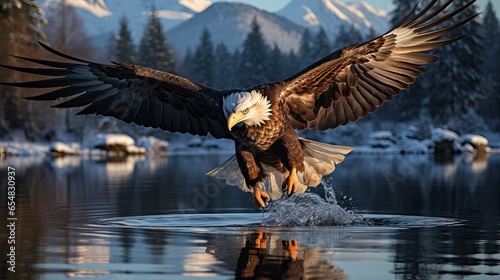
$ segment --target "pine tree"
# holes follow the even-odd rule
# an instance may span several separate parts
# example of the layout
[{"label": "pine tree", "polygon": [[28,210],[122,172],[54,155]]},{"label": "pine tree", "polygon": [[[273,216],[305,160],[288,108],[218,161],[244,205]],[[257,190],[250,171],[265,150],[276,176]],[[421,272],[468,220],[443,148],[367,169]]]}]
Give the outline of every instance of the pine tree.
[{"label": "pine tree", "polygon": [[315,61],[314,57],[313,56],[313,40],[311,35],[309,29],[306,28],[303,33],[302,35],[301,42],[298,54],[299,54],[300,59],[299,64],[301,68],[303,68],[309,65]]},{"label": "pine tree", "polygon": [[227,79],[226,82],[228,83],[228,87],[240,87],[242,86],[238,83],[243,79],[243,75],[241,72],[240,74],[242,61],[243,59],[243,55],[240,49],[238,47],[231,56],[231,68],[232,70],[231,79]]},{"label": "pine tree", "polygon": [[299,60],[300,60],[298,56],[294,51],[295,50],[290,50],[290,52],[289,53],[284,55],[283,67],[284,71],[284,75],[285,77],[289,77],[301,70],[303,68]]},{"label": "pine tree", "polygon": [[[392,0],[393,6],[394,4],[394,9],[390,12],[389,17],[390,15],[390,24],[392,27],[396,27],[404,21],[407,17],[408,16],[412,16],[416,14],[416,10],[414,9],[420,1],[416,0]],[[421,3],[420,6],[424,6]]]},{"label": "pine tree", "polygon": [[337,49],[346,47],[356,43],[360,43],[364,42],[363,37],[359,31],[352,25],[342,24],[338,33],[334,41],[334,49]]},{"label": "pine tree", "polygon": [[[44,29],[47,35],[47,39],[51,46],[56,49],[65,53],[71,54],[75,56],[90,59],[102,59],[102,57],[97,57],[96,52],[90,41],[82,24],[82,20],[77,13],[74,7],[70,5],[65,1],[59,4],[54,4],[47,16],[48,22]],[[65,127],[67,132],[74,133],[81,133],[80,127],[84,121],[74,115],[79,109],[74,108],[58,112],[58,114],[64,114]]]},{"label": "pine tree", "polygon": [[500,130],[500,120],[498,117],[498,113],[500,110],[500,85],[497,81],[498,77],[500,77],[500,70],[498,66],[498,62],[500,55],[500,24],[492,4],[491,1],[488,1],[484,14],[483,22],[481,28],[483,39],[482,45],[485,46],[484,59],[482,78],[482,85],[479,90],[483,93],[484,97],[479,107],[479,111],[491,129]]},{"label": "pine tree", "polygon": [[378,35],[373,27],[370,27],[368,34],[366,35],[364,41],[370,41],[372,40],[378,36],[379,36],[379,33]]},{"label": "pine tree", "polygon": [[[383,106],[377,116],[385,119],[401,121],[420,121],[421,116],[427,114],[421,114],[423,103],[428,101],[424,98],[422,85],[426,77],[425,73],[424,76],[416,80],[416,82],[386,105]],[[393,0],[394,9],[390,13],[390,23],[392,27],[396,27],[402,23],[408,16],[412,16],[416,14],[417,10],[425,5],[425,3],[421,3],[417,0]],[[370,40],[376,37],[372,33],[372,38],[366,38]],[[414,8],[420,3],[418,8]]]},{"label": "pine tree", "polygon": [[101,57],[96,57],[96,52],[89,39],[83,26],[81,19],[73,6],[66,4],[66,0],[61,3],[51,8],[47,15],[48,23],[44,29],[48,41],[52,47],[63,52],[89,59],[101,59]]},{"label": "pine tree", "polygon": [[108,61],[112,60],[117,61],[115,54],[117,45],[116,39],[118,35],[117,36],[114,32],[107,34],[108,40],[107,38],[106,51],[106,61]]},{"label": "pine tree", "polygon": [[[484,51],[481,41],[482,41],[479,22],[476,18],[463,26],[458,30],[453,32],[448,36],[453,37],[468,34],[460,40],[438,49],[433,53],[441,59],[429,69],[428,78],[426,86],[430,108],[430,112],[435,121],[449,127],[451,129],[460,132],[482,126],[480,119],[474,111],[477,107],[482,95],[480,88],[480,68],[482,64],[481,55]],[[454,19],[455,22],[463,20],[476,14],[476,8],[474,4]],[[453,2],[454,8],[466,6],[467,0],[457,0]],[[476,124],[468,122],[471,118],[475,120]]]},{"label": "pine tree", "polygon": [[[2,38],[0,41],[0,52],[5,53],[22,56],[37,57],[40,53],[37,42],[46,40],[45,35],[42,28],[47,22],[43,16],[43,12],[35,1],[23,0],[18,0],[14,1],[3,1],[0,5],[0,31]],[[0,135],[5,135],[12,128],[25,128],[28,122],[23,116],[27,116],[22,112],[28,110],[21,101],[20,95],[20,90],[9,87],[0,86]],[[21,74],[4,69],[0,69],[0,80],[16,82],[23,79]],[[2,60],[2,64],[7,64],[21,66],[23,62],[3,55]]]},{"label": "pine tree", "polygon": [[131,63],[136,63],[137,61],[136,52],[136,48],[133,41],[128,25],[128,21],[126,17],[122,17],[120,23],[120,27],[118,35],[113,39],[115,40],[114,45],[114,59],[120,62]]},{"label": "pine tree", "polygon": [[215,64],[214,49],[210,33],[207,29],[204,29],[200,38],[200,42],[195,51],[192,68],[192,74],[195,80],[200,83],[208,85],[212,85],[214,83],[215,75]]},{"label": "pine tree", "polygon": [[193,61],[194,57],[190,48],[188,48],[185,55],[179,70],[181,74],[187,78],[193,79],[193,66],[194,62]]},{"label": "pine tree", "polygon": [[228,81],[230,76],[232,78],[232,56],[224,43],[219,43],[216,48],[215,52],[215,56],[216,60],[215,67],[216,71],[215,72],[216,76],[215,81],[215,85],[220,88],[228,88],[230,85]]},{"label": "pine tree", "polygon": [[483,22],[481,28],[481,32],[483,36],[484,41],[483,45],[487,46],[485,50],[484,57],[486,58],[484,62],[484,73],[486,74],[493,73],[498,67],[498,57],[493,56],[498,52],[500,41],[500,25],[491,1],[488,1],[484,14]]},{"label": "pine tree", "polygon": [[[46,37],[42,27],[47,24],[47,20],[43,17],[43,12],[36,1],[24,0],[12,0],[10,1],[2,1],[0,8],[0,30],[2,30],[2,34],[7,41],[4,40],[0,46],[4,49],[12,48],[14,50],[23,50],[17,47],[17,44],[34,46],[37,45],[37,41],[45,41]],[[17,54],[17,52],[10,52],[13,54]]]},{"label": "pine tree", "polygon": [[244,87],[262,83],[267,81],[269,76],[267,64],[267,60],[269,49],[265,42],[256,18],[254,18],[252,22],[251,29],[246,38],[243,45],[243,51],[240,63],[239,71],[240,77],[240,86]]},{"label": "pine tree", "polygon": [[333,52],[330,43],[326,34],[323,28],[321,27],[314,40],[311,53],[314,60],[315,61],[320,59]]},{"label": "pine tree", "polygon": [[269,58],[269,69],[270,77],[269,77],[271,81],[277,81],[281,80],[285,78],[283,71],[284,71],[283,66],[283,56],[281,51],[275,43],[274,46],[270,53]]},{"label": "pine tree", "polygon": [[163,28],[156,11],[154,7],[153,7],[150,13],[150,19],[140,43],[139,52],[139,60],[142,65],[165,71],[174,72],[176,68],[176,59],[173,51],[169,45],[163,32]]}]

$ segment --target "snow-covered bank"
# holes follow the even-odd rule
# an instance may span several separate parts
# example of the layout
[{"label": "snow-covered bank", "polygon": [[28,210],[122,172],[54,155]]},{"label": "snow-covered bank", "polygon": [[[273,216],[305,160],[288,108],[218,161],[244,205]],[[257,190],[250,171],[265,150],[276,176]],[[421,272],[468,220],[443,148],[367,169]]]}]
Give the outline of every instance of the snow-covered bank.
[{"label": "snow-covered bank", "polygon": [[92,143],[93,148],[106,151],[108,153],[112,153],[129,155],[146,154],[147,152],[146,147],[139,147],[135,145],[135,140],[131,137],[127,135],[123,134],[97,134],[94,138],[89,141]]},{"label": "snow-covered bank", "polygon": [[136,141],[128,135],[124,134],[97,134],[89,139],[84,145],[72,142],[55,141],[51,143],[43,143],[12,141],[0,141],[0,158],[7,156],[35,157],[52,156],[63,156],[67,155],[80,156],[117,156],[138,155],[165,156],[173,154],[200,154],[223,153],[229,151],[234,152],[234,145],[232,141],[227,139],[216,140],[211,138],[193,137],[188,141],[180,140],[173,143],[151,136],[141,137]]},{"label": "snow-covered bank", "polygon": [[21,142],[0,142],[0,147],[4,150],[6,155],[11,156],[22,156],[26,157],[45,156],[49,154],[50,144],[43,143]]},{"label": "snow-covered bank", "polygon": [[482,135],[470,134],[459,135],[452,131],[440,128],[436,128],[431,131],[431,138],[420,140],[410,133],[403,133],[398,136],[393,135],[390,131],[376,131],[371,133],[367,145],[357,146],[353,152],[362,153],[392,153],[415,154],[447,154],[470,153],[500,153],[500,148],[495,145],[490,147],[488,139]]},{"label": "snow-covered bank", "polygon": [[[175,154],[192,155],[197,154],[234,153],[234,143],[228,139],[219,139],[198,137],[180,138],[176,141],[169,142],[151,136],[141,137],[136,141],[130,136],[123,134],[97,134],[88,141],[84,146],[77,143],[56,141],[51,143],[38,143],[10,141],[0,142],[0,157],[11,156],[59,156],[64,155],[87,156],[116,156],[139,155],[164,156]],[[365,144],[354,145],[355,149],[352,153],[377,154],[422,154],[445,153],[449,154],[464,153],[481,153],[500,154],[500,135],[492,134],[487,136],[494,139],[494,142],[488,140],[485,136],[472,134],[459,135],[452,131],[437,128],[432,130],[430,138],[421,140],[417,139],[410,133],[403,133],[397,136],[389,131],[375,131],[370,134]],[[338,141],[343,144],[349,141]]]},{"label": "snow-covered bank", "polygon": [[13,156],[51,156],[74,155],[135,155],[146,154],[151,151],[156,153],[161,152],[163,148],[168,149],[168,142],[153,137],[145,138],[140,138],[140,146],[136,146],[133,138],[124,134],[97,134],[89,140],[87,146],[83,146],[77,143],[65,143],[61,141],[57,141],[50,143],[39,143],[11,141],[7,142],[0,142],[1,151],[6,155]]}]

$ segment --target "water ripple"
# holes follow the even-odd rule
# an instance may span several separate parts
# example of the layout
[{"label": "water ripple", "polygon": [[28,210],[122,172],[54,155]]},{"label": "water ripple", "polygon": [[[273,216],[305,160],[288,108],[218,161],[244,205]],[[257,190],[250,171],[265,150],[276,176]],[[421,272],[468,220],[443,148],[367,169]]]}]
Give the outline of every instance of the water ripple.
[{"label": "water ripple", "polygon": [[264,213],[212,213],[204,214],[196,213],[125,217],[106,219],[99,222],[100,224],[134,228],[166,229],[177,228],[196,228],[201,229],[219,227],[299,227],[322,226],[347,226],[375,228],[405,228],[451,226],[462,225],[463,221],[455,219],[434,217],[395,215],[361,215],[350,212],[334,203],[328,202],[316,194],[310,192],[290,197],[283,198],[272,203]]}]

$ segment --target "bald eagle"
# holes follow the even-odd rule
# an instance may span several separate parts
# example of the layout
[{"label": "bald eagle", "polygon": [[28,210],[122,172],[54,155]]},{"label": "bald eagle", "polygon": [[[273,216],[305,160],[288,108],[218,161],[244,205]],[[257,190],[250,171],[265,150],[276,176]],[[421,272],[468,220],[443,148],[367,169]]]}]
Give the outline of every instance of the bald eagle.
[{"label": "bald eagle", "polygon": [[454,17],[470,6],[474,1],[447,13],[442,13],[454,0],[438,5],[438,0],[433,0],[419,12],[406,18],[400,25],[387,33],[368,42],[348,46],[334,52],[287,79],[279,82],[263,84],[249,88],[218,90],[172,74],[136,65],[114,62],[110,65],[95,63],[67,55],[41,44],[48,51],[68,60],[64,62],[37,59],[15,56],[16,58],[50,68],[29,68],[1,65],[11,70],[54,77],[49,79],[17,83],[1,83],[10,86],[30,88],[57,88],[51,92],[27,98],[31,100],[55,100],[66,97],[73,98],[53,107],[63,108],[87,106],[77,114],[94,114],[114,117],[126,122],[171,131],[234,140],[236,154],[221,165],[206,174],[253,193],[253,203],[258,208],[264,208],[268,200],[278,198],[284,194],[291,195],[319,185],[322,177],[331,173],[335,168],[353,148],[319,143],[297,137],[296,130],[313,129],[322,131],[357,121],[371,113],[407,88],[425,71],[423,65],[436,62],[438,58],[425,52],[457,41],[460,37],[441,37],[471,20],[474,16],[447,24]]}]

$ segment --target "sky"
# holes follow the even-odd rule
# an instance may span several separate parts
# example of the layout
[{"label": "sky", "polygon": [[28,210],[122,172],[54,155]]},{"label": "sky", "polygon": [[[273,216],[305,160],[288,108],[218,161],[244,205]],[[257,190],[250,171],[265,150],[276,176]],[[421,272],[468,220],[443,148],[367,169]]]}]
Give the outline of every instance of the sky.
[{"label": "sky", "polygon": [[[213,2],[239,2],[246,3],[253,6],[272,12],[277,11],[286,6],[291,0],[210,0]],[[367,3],[373,6],[373,7],[380,8],[388,12],[392,9],[392,0],[363,0]],[[485,7],[488,0],[477,0],[476,4],[481,12]],[[496,0],[491,0],[497,12],[497,16],[499,16],[500,5],[500,1]],[[345,3],[353,2],[357,2],[350,0],[346,0]]]}]

